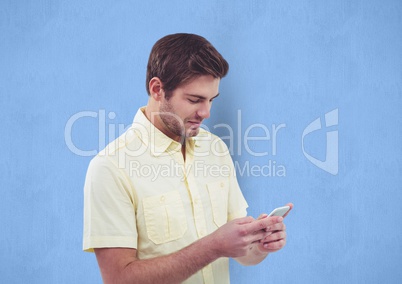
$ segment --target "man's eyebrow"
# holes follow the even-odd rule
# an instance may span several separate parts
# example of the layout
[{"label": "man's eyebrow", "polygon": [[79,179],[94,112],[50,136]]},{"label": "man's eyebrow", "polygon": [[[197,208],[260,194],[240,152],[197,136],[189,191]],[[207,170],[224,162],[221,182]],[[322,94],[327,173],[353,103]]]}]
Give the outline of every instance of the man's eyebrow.
[{"label": "man's eyebrow", "polygon": [[[194,94],[185,94],[188,96],[194,97],[199,99],[202,100],[206,100],[207,98],[203,96]],[[215,99],[216,98],[221,94],[219,92],[218,94],[211,98],[211,100]]]}]

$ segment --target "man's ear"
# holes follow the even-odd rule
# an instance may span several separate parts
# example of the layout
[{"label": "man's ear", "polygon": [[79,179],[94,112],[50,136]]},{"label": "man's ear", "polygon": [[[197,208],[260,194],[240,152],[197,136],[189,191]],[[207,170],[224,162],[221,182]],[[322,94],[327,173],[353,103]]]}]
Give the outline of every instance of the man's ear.
[{"label": "man's ear", "polygon": [[159,101],[162,99],[164,93],[163,89],[163,85],[161,81],[158,77],[153,77],[149,82],[149,84],[150,96],[154,98],[154,100]]}]

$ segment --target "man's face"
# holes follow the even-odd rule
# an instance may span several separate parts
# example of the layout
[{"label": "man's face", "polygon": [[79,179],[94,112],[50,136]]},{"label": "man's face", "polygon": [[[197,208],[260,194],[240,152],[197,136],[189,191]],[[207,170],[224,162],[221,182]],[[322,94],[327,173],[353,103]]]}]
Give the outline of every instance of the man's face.
[{"label": "man's face", "polygon": [[176,141],[180,141],[182,138],[195,136],[198,134],[200,125],[204,119],[210,117],[210,110],[213,99],[219,95],[219,85],[220,79],[214,77],[209,75],[205,75],[197,78],[185,85],[179,87],[174,90],[171,97],[167,101],[164,96],[160,102],[160,109],[159,107],[161,124],[158,128],[168,136]]}]

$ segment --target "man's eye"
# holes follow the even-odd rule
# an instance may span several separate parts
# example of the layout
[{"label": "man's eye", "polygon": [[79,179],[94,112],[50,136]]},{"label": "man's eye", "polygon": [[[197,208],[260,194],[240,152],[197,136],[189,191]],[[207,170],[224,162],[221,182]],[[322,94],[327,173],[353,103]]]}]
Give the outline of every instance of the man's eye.
[{"label": "man's eye", "polygon": [[189,99],[187,100],[192,103],[197,103],[201,101],[199,99],[195,100]]}]

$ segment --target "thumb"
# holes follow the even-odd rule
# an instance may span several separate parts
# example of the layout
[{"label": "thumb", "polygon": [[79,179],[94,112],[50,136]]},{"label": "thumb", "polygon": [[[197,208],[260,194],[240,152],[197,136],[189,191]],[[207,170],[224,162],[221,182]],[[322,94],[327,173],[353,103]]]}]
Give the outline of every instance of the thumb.
[{"label": "thumb", "polygon": [[263,213],[256,219],[259,220],[263,219],[269,216],[267,215],[269,214]]},{"label": "thumb", "polygon": [[248,217],[238,218],[236,222],[238,224],[245,224],[250,223],[254,221],[254,218],[250,216],[246,216]]}]

